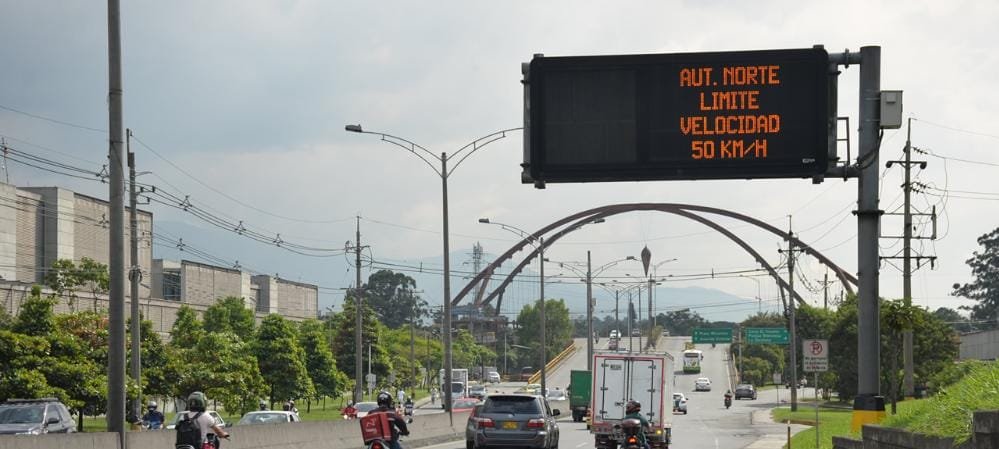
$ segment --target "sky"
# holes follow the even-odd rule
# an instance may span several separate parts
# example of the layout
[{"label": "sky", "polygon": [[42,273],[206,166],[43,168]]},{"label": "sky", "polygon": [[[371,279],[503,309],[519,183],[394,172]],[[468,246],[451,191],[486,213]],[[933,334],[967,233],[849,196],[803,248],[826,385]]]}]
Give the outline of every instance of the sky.
[{"label": "sky", "polygon": [[[477,138],[524,124],[521,65],[538,52],[550,56],[632,54],[807,48],[822,43],[831,53],[872,44],[882,46],[881,88],[904,91],[904,118],[912,118],[912,144],[931,153],[913,155],[929,163],[913,177],[927,186],[912,198],[917,212],[938,211],[937,240],[919,240],[914,246],[921,255],[938,257],[934,267],[921,267],[913,276],[913,302],[932,309],[970,304],[950,295],[953,284],[972,280],[965,261],[979,248],[976,239],[999,225],[998,93],[990,87],[999,67],[993,28],[999,9],[994,2],[931,1],[749,2],[639,1],[484,2],[198,1],[122,1],[122,29],[125,125],[132,130],[138,170],[153,172],[139,179],[268,238],[312,248],[341,249],[354,239],[358,215],[368,263],[362,274],[394,264],[439,271],[441,256],[441,180],[423,161],[377,137],[344,132],[346,123],[402,137],[436,153],[453,152]],[[481,242],[488,259],[507,250],[517,237],[477,219],[486,217],[530,232],[580,210],[617,203],[676,202],[729,209],[793,231],[849,272],[857,272],[856,180],[829,179],[818,185],[802,179],[552,184],[542,191],[521,182],[522,134],[516,130],[472,154],[449,178],[450,238],[455,271],[468,272],[472,244]],[[0,136],[13,149],[99,173],[107,158],[107,15],[103,2],[0,0]],[[595,267],[651,249],[653,264],[676,258],[656,270],[667,287],[714,289],[745,300],[745,304],[712,305],[710,299],[690,299],[663,308],[693,307],[709,317],[718,310],[751,313],[762,307],[777,308],[777,288],[766,278],[722,274],[759,268],[752,258],[731,242],[695,223],[661,213],[630,213],[567,235],[546,253],[554,261],[583,261],[590,250]],[[334,250],[303,256],[216,227],[182,208],[156,203],[145,206],[157,216],[157,256],[198,258],[189,250],[181,255],[173,243],[182,238],[189,248],[257,270],[323,286],[323,306],[338,303],[338,293],[355,281],[349,258]],[[8,161],[2,175],[18,186],[56,185],[106,199],[107,184],[50,173]],[[780,239],[738,222],[718,219],[776,265],[781,264]],[[838,101],[840,115],[850,117],[856,144],[858,67],[852,65],[841,73]],[[821,304],[824,269],[816,260],[801,258],[797,284],[808,302]],[[897,166],[881,170],[881,209],[900,213],[902,170]],[[907,134],[904,130],[884,130],[880,162],[901,158]],[[902,296],[901,270],[886,262],[881,268],[880,293],[889,299]],[[638,264],[621,262],[603,272],[604,279],[642,276]],[[537,282],[519,282],[508,303],[530,298]],[[881,234],[901,235],[901,218],[885,215]],[[881,256],[899,255],[900,240],[881,239]],[[933,225],[919,218],[916,235],[930,236]],[[456,273],[452,290],[461,289],[465,273]],[[427,296],[440,295],[439,287],[426,287]],[[433,274],[423,284],[442,280]]]}]

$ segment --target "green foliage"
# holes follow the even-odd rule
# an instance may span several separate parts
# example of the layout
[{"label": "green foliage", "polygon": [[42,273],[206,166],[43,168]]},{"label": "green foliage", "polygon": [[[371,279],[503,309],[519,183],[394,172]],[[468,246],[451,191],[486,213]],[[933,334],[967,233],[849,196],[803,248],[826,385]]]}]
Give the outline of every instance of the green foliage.
[{"label": "green foliage", "polygon": [[[345,299],[343,311],[333,316],[334,342],[334,351],[337,367],[353,379],[355,372],[355,348],[356,310],[353,292],[349,292]],[[368,365],[368,349],[370,345],[371,363],[371,371],[381,379],[387,377],[392,368],[392,363],[385,345],[380,344],[381,328],[373,310],[365,304],[362,310],[362,364],[362,369],[366,374]],[[377,344],[368,345],[369,341]]]},{"label": "green foliage", "polygon": [[671,335],[692,335],[693,328],[702,327],[707,327],[708,322],[695,311],[688,309],[680,309],[682,310],[672,311],[657,316],[657,322],[663,324],[671,333]]},{"label": "green foliage", "polygon": [[7,312],[6,308],[0,308],[0,330],[10,330],[14,322],[14,318]]},{"label": "green foliage", "polygon": [[271,400],[284,400],[300,398],[315,397],[315,388],[307,370],[305,353],[299,342],[297,333],[293,324],[278,314],[272,314],[265,317],[258,331],[253,353],[256,355],[260,373],[269,387]]},{"label": "green foliage", "polygon": [[259,398],[266,396],[267,387],[258,367],[258,361],[250,344],[242,341],[235,334],[226,332],[202,333],[193,347],[180,349],[178,354],[180,374],[174,382],[173,396],[184,397],[194,391],[202,391],[209,397],[220,401],[226,405],[227,409],[241,414],[257,409]]},{"label": "green foliage", "polygon": [[43,336],[51,334],[55,329],[55,324],[53,308],[56,303],[55,299],[41,297],[38,290],[33,288],[32,293],[22,304],[20,310],[12,328],[14,332],[35,336]]},{"label": "green foliage", "polygon": [[[757,386],[761,386],[771,382],[773,373],[784,373],[787,360],[785,346],[768,344],[744,344],[742,349],[743,363],[743,381],[750,382]],[[779,314],[767,312],[750,316],[739,325],[743,331],[748,327],[761,328],[786,327],[785,319]],[[731,354],[738,354],[739,343],[732,345]]]},{"label": "green foliage", "polygon": [[201,322],[197,317],[196,313],[193,309],[186,305],[182,305],[178,310],[174,323],[170,332],[172,345],[177,348],[188,349],[194,346],[200,340],[201,336],[204,332]]},{"label": "green foliage", "polygon": [[416,284],[414,279],[404,274],[386,270],[380,270],[370,275],[365,290],[365,301],[374,311],[379,318],[382,324],[392,329],[396,329],[408,324],[412,321],[419,322],[427,315],[427,303],[414,293]]},{"label": "green foliage", "polygon": [[994,364],[994,362],[975,360],[966,360],[951,364],[944,365],[942,369],[937,372],[930,375],[927,385],[934,391],[947,388],[965,378],[971,372],[980,368]]},{"label": "green foliage", "polygon": [[972,332],[978,329],[972,324],[971,324],[967,317],[964,316],[957,311],[946,307],[940,307],[933,312],[934,316],[943,322],[949,324],[956,331],[962,333]]},{"label": "green foliage", "polygon": [[[545,304],[546,340],[547,356],[549,360],[566,348],[571,341],[572,325],[570,321],[568,309],[562,299],[547,299]],[[533,304],[526,304],[520,312],[517,319],[519,327],[516,332],[519,344],[533,348],[529,354],[520,353],[531,357],[528,359],[521,359],[521,364],[537,366],[540,361],[541,346],[540,335],[541,322],[539,308],[541,304],[539,299]],[[455,362],[455,366],[463,366]]]},{"label": "green foliage", "polygon": [[756,357],[747,357],[743,355],[742,366],[741,381],[749,383],[758,386],[762,386],[768,383],[772,380],[771,376],[774,371],[773,365],[768,361],[762,358]]},{"label": "green foliage", "polygon": [[345,385],[341,383],[343,376],[337,369],[330,346],[328,337],[322,324],[316,320],[308,320],[300,323],[299,336],[301,345],[305,353],[305,363],[307,372],[315,387],[316,397],[325,396],[336,396]]},{"label": "green foliage", "polygon": [[962,284],[954,284],[952,295],[974,300],[979,303],[972,306],[961,306],[962,309],[971,311],[971,319],[978,321],[995,321],[999,315],[999,228],[996,229],[979,237],[976,242],[984,248],[982,252],[975,251],[966,262],[970,267],[975,280],[970,283]]},{"label": "green foliage", "polygon": [[[915,383],[924,383],[936,373],[946,368],[957,356],[958,341],[951,327],[923,309],[912,306],[907,308],[898,301],[881,301],[881,365],[886,368],[892,366],[892,357],[901,357],[900,331],[911,325],[914,337]],[[830,352],[830,366],[836,374],[835,387],[842,401],[851,399],[856,395],[857,381],[857,297],[849,294],[836,312],[835,325],[829,337],[830,347],[836,349]],[[890,369],[883,369],[881,382],[885,387],[881,390],[891,393],[889,386],[899,384],[891,378],[901,374]]]},{"label": "green foliage", "polygon": [[78,297],[76,293],[78,288],[86,286],[94,295],[108,292],[110,279],[107,265],[98,262],[88,257],[83,257],[78,266],[70,259],[56,259],[44,278],[45,284],[53,290],[57,296],[66,297],[71,311],[75,311],[75,302]]},{"label": "green foliage", "polygon": [[208,332],[230,332],[236,334],[244,342],[251,341],[254,336],[256,322],[253,310],[247,308],[243,298],[229,296],[219,300],[205,311],[203,318],[204,329]]},{"label": "green foliage", "polygon": [[967,441],[971,435],[971,413],[976,410],[993,410],[999,408],[999,362],[990,362],[974,366],[964,379],[944,389],[929,399],[915,401],[916,406],[908,409],[903,409],[901,413],[887,418],[882,424],[891,427],[899,427],[918,433],[955,438],[957,445]]},{"label": "green foliage", "polygon": [[[173,384],[181,375],[180,362],[174,349],[164,344],[159,334],[153,331],[152,324],[149,320],[142,320],[140,326],[140,342],[143,388],[143,394],[147,396],[170,396],[173,391]],[[131,336],[130,327],[132,322],[128,322],[129,330],[126,335]]]}]

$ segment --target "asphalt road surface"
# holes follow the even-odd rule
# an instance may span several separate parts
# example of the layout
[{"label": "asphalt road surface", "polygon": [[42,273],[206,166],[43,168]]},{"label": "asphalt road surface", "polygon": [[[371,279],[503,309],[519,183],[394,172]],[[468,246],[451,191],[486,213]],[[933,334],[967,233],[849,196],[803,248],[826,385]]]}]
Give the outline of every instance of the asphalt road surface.
[{"label": "asphalt road surface", "polygon": [[[753,411],[766,411],[789,399],[787,389],[761,391],[757,400],[734,400],[732,407],[726,410],[723,403],[724,391],[734,388],[730,380],[730,362],[727,355],[728,345],[719,345],[713,348],[709,345],[697,345],[704,353],[701,374],[683,374],[681,361],[675,362],[674,390],[684,393],[688,398],[688,415],[676,414],[672,416],[673,447],[687,449],[727,449],[746,448],[757,449],[780,448],[787,431],[787,426],[758,419],[766,413],[757,414],[756,423],[752,417]],[[572,423],[567,403],[552,403],[552,407],[560,410],[560,449],[594,448],[594,440],[583,423]],[[569,370],[586,368],[586,344],[584,339],[577,339],[577,352],[548,373],[547,384],[550,389],[567,387],[569,381]],[[678,359],[684,343],[691,337],[663,337],[656,351],[666,351]],[[512,392],[526,383],[509,382],[489,386],[489,392]],[[712,382],[712,390],[708,392],[694,392],[694,379],[707,376]],[[464,449],[464,440],[427,447],[424,449]],[[602,337],[595,347],[597,351],[606,350],[607,338]],[[439,406],[428,406],[418,414],[439,412]],[[626,338],[621,341],[621,348],[628,348],[630,341]],[[812,389],[802,389],[799,394],[813,395]],[[638,340],[634,338],[634,347],[638,349]],[[794,426],[795,433],[801,426]]]}]

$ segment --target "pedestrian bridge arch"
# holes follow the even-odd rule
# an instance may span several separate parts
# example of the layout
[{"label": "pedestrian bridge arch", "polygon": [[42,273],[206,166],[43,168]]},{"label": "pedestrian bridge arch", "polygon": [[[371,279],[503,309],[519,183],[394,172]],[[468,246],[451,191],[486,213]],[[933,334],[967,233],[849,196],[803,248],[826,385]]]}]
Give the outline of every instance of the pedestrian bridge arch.
[{"label": "pedestrian bridge arch", "polygon": [[[546,225],[518,242],[479,272],[452,300],[452,306],[457,305],[475,289],[474,305],[486,305],[496,300],[495,310],[499,311],[502,303],[502,294],[515,277],[539,254],[539,249],[532,245],[544,236],[543,244],[546,248],[565,236],[587,224],[603,218],[631,212],[656,211],[676,215],[703,224],[728,238],[752,256],[775,280],[781,287],[782,292],[791,290],[787,282],[761,254],[732,232],[704,215],[714,215],[738,220],[755,226],[778,236],[784,240],[792,242],[795,246],[818,260],[832,271],[849,293],[853,293],[858,281],[855,276],[846,272],[827,257],[796,237],[760,220],[733,211],[705,206],[677,203],[625,203],[598,207],[573,214]],[[488,283],[498,268],[515,254],[528,247],[532,251],[510,272],[496,288],[486,294]],[[794,291],[794,299],[800,303],[804,302],[798,293]]]}]

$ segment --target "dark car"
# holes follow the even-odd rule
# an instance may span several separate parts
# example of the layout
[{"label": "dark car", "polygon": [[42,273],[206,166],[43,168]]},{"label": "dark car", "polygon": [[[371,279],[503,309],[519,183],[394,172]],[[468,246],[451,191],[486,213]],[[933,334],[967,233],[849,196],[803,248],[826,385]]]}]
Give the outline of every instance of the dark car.
[{"label": "dark car", "polygon": [[744,398],[755,400],[757,399],[757,392],[752,384],[738,384],[734,392],[734,397],[736,400]]},{"label": "dark car", "polygon": [[541,449],[557,448],[559,439],[559,429],[556,420],[560,413],[558,409],[552,410],[543,396],[520,394],[499,394],[488,396],[481,408],[475,412],[474,419],[470,418],[466,428],[466,449],[483,449],[495,447],[521,447]]},{"label": "dark car", "polygon": [[66,406],[55,398],[43,398],[41,399],[12,399],[0,404],[0,434],[38,435],[48,433],[70,433],[76,431],[76,424]]},{"label": "dark car", "polygon": [[520,373],[519,380],[524,381],[528,381],[536,372],[535,368],[528,366],[522,368]]}]

